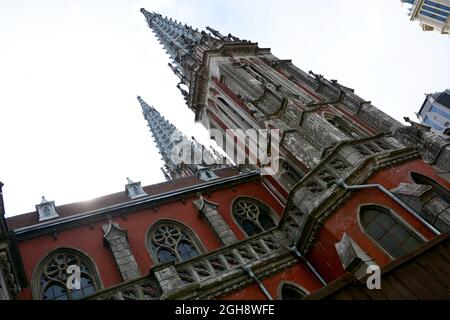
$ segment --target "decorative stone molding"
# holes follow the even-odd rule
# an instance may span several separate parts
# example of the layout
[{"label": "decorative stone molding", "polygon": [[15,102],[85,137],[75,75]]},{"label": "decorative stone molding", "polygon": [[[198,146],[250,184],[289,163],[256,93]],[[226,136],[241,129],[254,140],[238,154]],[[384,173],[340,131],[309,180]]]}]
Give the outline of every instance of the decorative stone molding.
[{"label": "decorative stone molding", "polygon": [[146,275],[145,277],[140,278],[122,283],[118,286],[115,286],[104,290],[94,295],[89,297],[90,300],[159,300],[161,294],[161,290],[156,280],[151,276]]},{"label": "decorative stone molding", "polygon": [[431,193],[432,188],[431,186],[416,184],[400,183],[399,186],[391,190],[392,194],[393,193],[412,208],[419,212],[423,209],[424,204],[429,201],[433,198],[432,191]]},{"label": "decorative stone molding", "polygon": [[367,268],[371,265],[375,265],[374,260],[364,252],[352,238],[345,233],[344,233],[340,242],[336,243],[335,246],[343,267],[347,271],[353,273],[357,279],[360,279],[367,275]]},{"label": "decorative stone molding", "polygon": [[[342,205],[352,193],[335,186],[336,179],[346,179],[350,185],[363,183],[379,169],[390,167],[398,163],[416,158],[420,155],[416,150],[410,147],[402,147],[392,143],[388,136],[378,135],[372,137],[349,141],[344,141],[336,145],[320,163],[312,170],[291,190],[280,226],[292,241],[292,245],[297,245],[300,251],[306,254],[312,247],[322,226],[330,215]],[[375,149],[371,144],[376,144],[379,148]]]},{"label": "decorative stone molding", "polygon": [[110,220],[109,224],[101,225],[104,232],[104,239],[109,246],[112,252],[117,265],[124,280],[127,281],[141,276],[141,273],[134,256],[129,245],[127,238],[127,230],[121,229],[117,223],[113,223]]},{"label": "decorative stone molding", "polygon": [[439,196],[433,192],[433,188],[429,185],[413,184],[401,183],[397,188],[391,190],[394,194],[418,212],[419,212],[424,219],[442,232],[444,232],[450,229],[450,205]]},{"label": "decorative stone molding", "polygon": [[43,221],[59,217],[58,213],[56,212],[55,203],[54,201],[47,201],[43,195],[42,198],[41,203],[36,205],[36,211],[38,212],[39,216],[39,221]]},{"label": "decorative stone molding", "polygon": [[450,141],[443,135],[435,132],[424,130],[422,125],[412,123],[412,126],[399,126],[394,132],[394,137],[406,145],[415,146],[421,153],[423,160],[435,165],[445,172],[450,172]]},{"label": "decorative stone molding", "polygon": [[17,283],[17,279],[16,278],[10,261],[8,256],[7,251],[0,251],[0,271],[4,279],[4,284],[7,288],[0,288],[0,290],[5,290],[3,291],[7,293],[4,296],[5,299],[9,298],[10,299],[14,299],[17,295],[20,289]]},{"label": "decorative stone molding", "polygon": [[179,274],[174,261],[168,261],[170,262],[163,263],[152,268],[151,273],[159,284],[162,293],[160,298],[165,299],[170,296],[174,294],[179,294],[184,291],[188,288],[196,287],[197,285],[183,281]]},{"label": "decorative stone molding", "polygon": [[227,245],[239,241],[235,235],[230,228],[221,215],[218,210],[218,204],[212,202],[205,199],[200,195],[198,199],[193,201],[194,206],[198,209],[201,216],[206,220],[210,227],[216,234],[220,241],[225,245]]},{"label": "decorative stone molding", "polygon": [[172,283],[177,286],[175,290],[167,290],[160,299],[210,299],[231,293],[255,282],[242,270],[244,265],[250,266],[258,278],[262,279],[281,271],[294,264],[298,263],[289,251],[279,244],[283,240],[278,238],[276,230],[260,234],[257,238],[248,239],[203,255],[187,261],[173,264],[174,269],[170,269],[171,263],[161,266],[157,266],[152,269],[152,273],[156,273],[163,268],[167,274],[164,278],[169,279],[168,284]]},{"label": "decorative stone molding", "polygon": [[134,199],[149,195],[143,190],[140,180],[139,182],[135,182],[130,179],[127,176],[127,180],[128,182],[125,187],[125,191],[128,198],[132,200],[133,199]]}]

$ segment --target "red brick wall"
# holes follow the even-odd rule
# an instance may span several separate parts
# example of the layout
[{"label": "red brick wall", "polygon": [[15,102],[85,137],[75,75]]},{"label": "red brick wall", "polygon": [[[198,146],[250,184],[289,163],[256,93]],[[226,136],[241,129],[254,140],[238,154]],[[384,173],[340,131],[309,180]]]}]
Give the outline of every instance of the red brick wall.
[{"label": "red brick wall", "polygon": [[[19,244],[27,276],[31,283],[33,271],[43,257],[51,251],[59,247],[69,247],[77,249],[87,254],[95,263],[99,270],[105,288],[122,282],[121,277],[111,253],[108,248],[103,245],[103,232],[100,225],[107,223],[106,217],[103,222],[95,223],[93,230],[87,225],[63,231],[59,233],[56,241],[51,235],[41,236],[33,239],[21,241]],[[144,210],[129,214],[126,220],[120,216],[112,220],[128,231],[128,241],[143,275],[148,274],[153,262],[146,248],[145,243],[147,232],[151,225],[159,219],[172,219],[183,223],[196,232],[207,251],[214,250],[222,246],[220,242],[204,220],[199,215],[197,210],[192,203],[195,197],[185,199],[185,205],[180,201],[176,201],[159,206],[156,212],[151,209]],[[260,199],[273,209],[277,214],[281,215],[283,208],[260,182],[256,181],[234,186],[235,191],[228,187],[211,193],[210,197],[204,195],[208,200],[219,203],[219,210],[230,227],[239,239],[246,238],[243,233],[233,220],[230,214],[232,203],[237,196],[247,196]],[[18,299],[31,299],[31,288],[27,287],[20,294]]]},{"label": "red brick wall", "polygon": [[[322,286],[320,282],[316,279],[303,263],[300,262],[283,271],[275,274],[261,281],[274,299],[280,299],[279,290],[280,285],[285,281],[291,282],[299,285],[311,293],[321,288]],[[230,300],[249,300],[253,299],[258,300],[265,300],[267,299],[257,284],[254,284],[234,293],[222,297],[219,299]]]},{"label": "red brick wall", "polygon": [[[357,221],[358,207],[363,204],[377,203],[390,208],[426,238],[431,239],[434,235],[419,221],[378,190],[370,189],[355,192],[345,204],[325,222],[315,246],[307,256],[327,281],[332,281],[344,273],[334,246],[346,231],[380,266],[388,263],[390,259],[361,229]],[[87,225],[60,232],[56,240],[50,235],[22,241],[19,244],[27,276],[31,283],[33,271],[43,257],[55,248],[62,247],[69,247],[81,250],[93,259],[99,270],[104,286],[108,287],[122,282],[110,250],[103,245],[103,232],[100,225],[107,223],[106,217],[103,222],[95,223],[93,230]],[[206,249],[210,251],[221,247],[221,243],[207,224],[199,215],[192,202],[195,198],[186,198],[185,205],[179,200],[159,206],[156,212],[151,209],[129,214],[126,220],[120,217],[114,219],[120,226],[128,231],[129,243],[143,275],[147,274],[153,263],[145,245],[147,232],[151,225],[159,219],[173,219],[183,223],[195,231]],[[212,192],[210,197],[205,195],[206,199],[219,204],[219,210],[232,230],[240,240],[246,237],[231,217],[231,207],[234,200],[240,196],[254,197],[263,201],[281,215],[283,208],[263,185],[258,181],[235,186],[234,191],[229,187]],[[379,183],[390,189],[396,187],[400,182],[413,183],[409,171],[416,171],[434,179],[450,189],[450,185],[436,175],[433,168],[420,160],[414,160],[375,174],[368,183]],[[319,288],[320,284],[304,265],[300,263],[280,273],[272,276],[263,281],[274,298],[278,297],[278,288],[281,281],[288,280],[297,283],[312,293]],[[255,284],[222,298],[226,299],[265,299],[260,290]],[[31,286],[20,292],[19,299],[31,299]]]}]

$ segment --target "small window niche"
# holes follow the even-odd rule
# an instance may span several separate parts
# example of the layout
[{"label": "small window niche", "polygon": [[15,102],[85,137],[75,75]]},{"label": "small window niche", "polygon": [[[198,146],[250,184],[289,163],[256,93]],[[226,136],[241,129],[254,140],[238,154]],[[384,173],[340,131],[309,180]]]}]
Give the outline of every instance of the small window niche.
[{"label": "small window niche", "polygon": [[208,180],[219,178],[210,167],[205,167],[199,166],[197,169],[197,178],[201,180],[207,181]]},{"label": "small window niche", "polygon": [[145,196],[149,195],[143,190],[140,180],[139,182],[135,182],[130,179],[127,176],[127,182],[128,182],[125,187],[125,191],[128,198],[131,200]]},{"label": "small window niche", "polygon": [[39,221],[43,221],[59,217],[58,213],[56,212],[55,203],[54,201],[47,201],[43,195],[42,198],[41,203],[36,205],[36,210],[39,215]]}]

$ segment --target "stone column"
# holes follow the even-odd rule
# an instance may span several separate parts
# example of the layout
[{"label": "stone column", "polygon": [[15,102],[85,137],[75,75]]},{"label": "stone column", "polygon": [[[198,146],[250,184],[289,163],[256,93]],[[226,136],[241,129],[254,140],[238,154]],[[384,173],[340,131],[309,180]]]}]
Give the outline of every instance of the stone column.
[{"label": "stone column", "polygon": [[110,223],[102,226],[104,233],[104,240],[112,251],[115,260],[124,281],[127,281],[141,276],[141,273],[129,245],[127,238],[127,231],[120,228],[120,227],[117,223],[113,223],[110,220]]},{"label": "stone column", "polygon": [[200,195],[198,199],[193,201],[193,203],[199,211],[200,215],[206,220],[211,228],[216,234],[220,241],[225,245],[227,245],[236,242],[238,239],[232,231],[221,215],[218,210],[218,204],[212,202],[205,199]]},{"label": "stone column", "polygon": [[151,268],[151,272],[158,282],[162,291],[161,299],[178,291],[179,290],[183,289],[190,284],[183,282],[179,275],[177,270],[174,265],[174,261],[169,261],[157,265]]}]

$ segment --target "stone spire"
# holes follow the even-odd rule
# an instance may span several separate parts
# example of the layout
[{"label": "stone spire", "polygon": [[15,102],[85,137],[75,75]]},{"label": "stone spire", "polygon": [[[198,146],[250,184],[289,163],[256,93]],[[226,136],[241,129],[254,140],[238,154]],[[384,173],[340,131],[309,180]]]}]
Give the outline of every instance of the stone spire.
[{"label": "stone spire", "polygon": [[199,169],[210,168],[217,168],[223,166],[220,162],[223,160],[210,152],[202,145],[194,139],[190,139],[185,136],[171,123],[167,120],[153,107],[149,105],[139,96],[136,96],[141,106],[144,117],[147,121],[151,132],[164,162],[164,167],[161,168],[167,180],[179,178],[194,175],[198,175]]},{"label": "stone spire", "polygon": [[236,37],[230,34],[224,36],[214,29],[207,27],[208,32],[204,31],[194,30],[192,27],[177,21],[170,18],[164,17],[160,14],[146,11],[143,7],[141,11],[145,17],[149,27],[152,29],[158,40],[162,45],[173,61],[169,66],[176,75],[180,78],[180,82],[188,86],[192,77],[192,73],[198,64],[202,61],[203,53],[207,50],[215,49],[221,46],[225,42],[247,42]]},{"label": "stone spire", "polygon": [[198,30],[194,30],[192,27],[182,24],[171,18],[163,17],[160,14],[148,12],[143,7],[140,11],[143,13],[149,26],[153,31],[158,39],[177,67],[181,67],[181,60],[192,53],[193,46],[201,42],[203,35]]},{"label": "stone spire", "polygon": [[[189,108],[193,110],[195,114],[195,120],[199,121],[204,107],[197,97],[193,89],[196,82],[204,82],[204,75],[200,74],[201,68],[199,68],[203,61],[203,57],[206,52],[212,52],[216,50],[220,50],[229,45],[239,48],[243,46],[255,45],[246,40],[242,40],[230,34],[226,36],[208,26],[205,30],[200,31],[170,18],[164,17],[160,14],[153,12],[149,12],[142,8],[141,12],[145,17],[148,25],[153,31],[158,40],[169,55],[172,61],[168,65],[174,73],[180,80],[177,86],[184,98]],[[227,49],[232,56],[231,51]],[[181,85],[185,85],[184,89]]]}]

